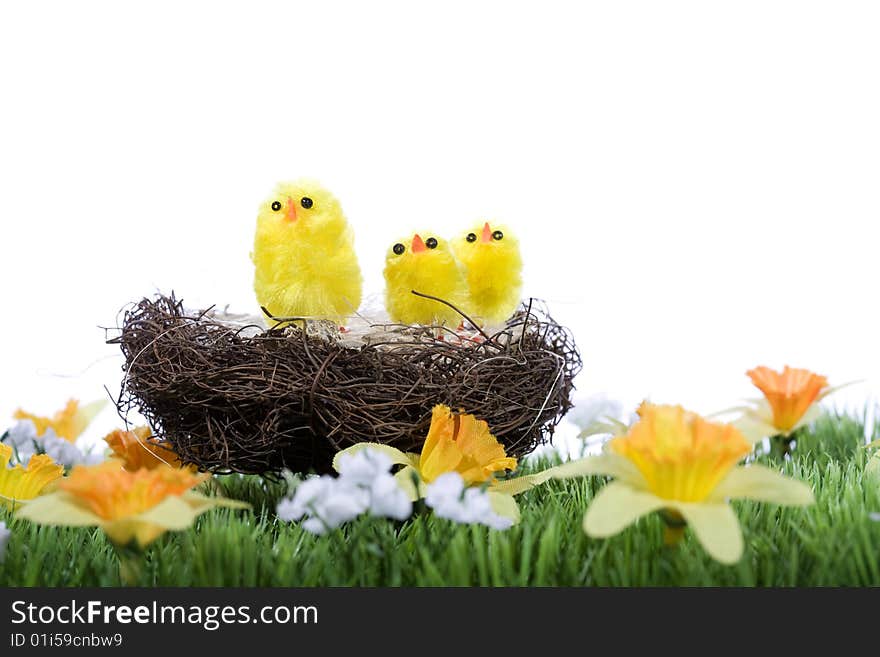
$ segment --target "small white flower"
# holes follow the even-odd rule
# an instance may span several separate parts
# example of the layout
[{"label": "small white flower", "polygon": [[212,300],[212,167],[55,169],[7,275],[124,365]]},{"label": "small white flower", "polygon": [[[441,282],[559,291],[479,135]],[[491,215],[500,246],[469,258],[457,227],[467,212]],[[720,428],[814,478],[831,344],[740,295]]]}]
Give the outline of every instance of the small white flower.
[{"label": "small white flower", "polygon": [[386,471],[373,480],[370,490],[370,505],[369,510],[372,515],[380,517],[387,517],[399,520],[404,520],[412,514],[412,502],[407,494],[400,486],[395,477]]},{"label": "small white flower", "polygon": [[352,454],[344,454],[339,458],[338,471],[341,478],[354,485],[370,487],[377,478],[388,473],[393,464],[391,459],[385,454],[373,449],[364,449]]},{"label": "small white flower", "polygon": [[365,512],[369,506],[369,492],[362,488],[351,485],[339,479],[325,475],[308,479],[301,483],[294,492],[293,498],[287,498],[281,501],[277,508],[278,516],[284,520],[298,520],[308,515],[302,524],[303,528],[313,533],[322,534],[333,529]]},{"label": "small white flower", "polygon": [[285,497],[280,500],[276,506],[276,514],[279,519],[287,522],[291,522],[297,520],[302,517],[302,513],[297,514],[297,506],[291,497]]},{"label": "small white flower", "polygon": [[[38,437],[36,427],[32,420],[20,420],[7,430],[5,442],[13,447],[13,454],[18,456],[19,461],[22,465],[26,465],[32,455],[36,453]],[[11,460],[7,467],[15,467]]]},{"label": "small white flower", "polygon": [[85,458],[82,452],[77,446],[65,439],[53,435],[46,435],[42,440],[42,447],[45,453],[54,461],[60,465],[69,468],[83,462]]},{"label": "small white flower", "polygon": [[503,530],[512,526],[514,520],[499,515],[492,509],[490,497],[486,491],[475,488],[465,488],[464,481],[458,473],[451,472],[439,476],[435,481],[428,485],[425,498],[426,505],[434,509],[435,515],[463,524],[482,524],[498,530]]},{"label": "small white flower", "polygon": [[11,532],[6,526],[5,522],[0,521],[0,562],[2,562],[5,557],[6,547],[11,534]]},{"label": "small white flower", "polygon": [[367,511],[376,516],[403,520],[412,514],[412,502],[389,471],[393,464],[388,456],[377,450],[367,449],[350,455],[343,455],[338,465],[339,477],[322,476],[306,479],[295,490],[292,497],[283,498],[276,507],[278,518],[288,521],[302,521],[302,527],[312,533],[323,534]]},{"label": "small white flower", "polygon": [[426,504],[432,508],[436,509],[448,504],[456,504],[463,495],[465,487],[462,477],[457,472],[450,472],[439,476],[430,484],[427,487],[425,498]]},{"label": "small white flower", "polygon": [[288,521],[297,521],[308,512],[308,505],[324,497],[333,483],[333,479],[327,476],[309,478],[302,482],[296,487],[294,496],[283,499],[278,505],[277,512],[282,519]]}]

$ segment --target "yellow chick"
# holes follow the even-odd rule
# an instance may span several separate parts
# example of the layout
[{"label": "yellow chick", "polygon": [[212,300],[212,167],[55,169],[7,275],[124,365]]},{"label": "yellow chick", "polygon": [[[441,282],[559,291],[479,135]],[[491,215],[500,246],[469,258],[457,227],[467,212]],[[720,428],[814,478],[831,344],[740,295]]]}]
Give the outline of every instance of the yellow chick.
[{"label": "yellow chick", "polygon": [[[453,255],[447,242],[429,232],[416,233],[411,240],[402,240],[394,244],[387,253],[384,274],[386,285],[386,308],[392,321],[405,324],[440,325],[458,326],[462,319],[461,315],[447,305],[411,294],[412,290],[442,299],[462,309],[466,298],[464,280],[459,266]],[[424,240],[421,235],[428,236]]]},{"label": "yellow chick", "polygon": [[511,317],[520,303],[522,286],[522,262],[518,241],[505,226],[493,226],[484,221],[482,227],[463,233],[453,241],[454,252],[464,269],[468,295],[466,310],[476,322],[484,321],[493,324],[501,324]]},{"label": "yellow chick", "polygon": [[306,317],[341,322],[359,308],[362,294],[362,276],[354,248],[354,237],[338,200],[318,183],[308,180],[278,183],[273,194],[260,205],[251,260],[255,265],[254,288],[258,302],[276,317]]}]

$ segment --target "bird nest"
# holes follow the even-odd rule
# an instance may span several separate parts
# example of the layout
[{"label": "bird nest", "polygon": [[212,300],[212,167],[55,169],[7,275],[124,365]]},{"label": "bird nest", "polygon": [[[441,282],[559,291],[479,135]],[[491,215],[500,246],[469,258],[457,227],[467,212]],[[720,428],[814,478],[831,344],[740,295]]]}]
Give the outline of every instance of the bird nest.
[{"label": "bird nest", "polygon": [[143,300],[124,314],[120,335],[107,342],[120,345],[127,364],[118,406],[123,418],[131,408],[145,415],[157,436],[169,442],[181,459],[206,471],[270,474],[285,470],[327,472],[336,451],[364,441],[388,444],[404,451],[419,452],[429,428],[432,407],[440,402],[485,419],[509,455],[520,457],[551,440],[557,424],[571,407],[570,394],[582,363],[571,334],[534,302],[524,304],[504,330],[492,335],[396,325],[374,325],[361,335],[342,333],[319,322],[279,325],[269,329],[210,310],[191,313],[172,295]]}]

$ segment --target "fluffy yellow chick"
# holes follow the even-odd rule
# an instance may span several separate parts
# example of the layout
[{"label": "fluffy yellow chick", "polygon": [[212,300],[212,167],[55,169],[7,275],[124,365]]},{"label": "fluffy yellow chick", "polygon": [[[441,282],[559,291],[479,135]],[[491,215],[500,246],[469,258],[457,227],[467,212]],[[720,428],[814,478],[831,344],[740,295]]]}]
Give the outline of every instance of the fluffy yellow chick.
[{"label": "fluffy yellow chick", "polygon": [[309,180],[279,183],[274,192],[259,208],[253,251],[250,256],[255,266],[254,287],[258,302],[276,317],[306,317],[341,322],[356,311],[360,305],[362,292],[362,276],[354,248],[353,233],[338,201],[332,194],[317,183]]},{"label": "fluffy yellow chick", "polygon": [[402,240],[394,244],[387,253],[384,274],[386,285],[386,308],[392,321],[405,324],[442,325],[458,326],[462,319],[460,314],[445,304],[413,295],[412,290],[442,299],[461,309],[466,299],[464,280],[460,268],[451,251],[448,243],[430,232],[416,233],[411,239]]},{"label": "fluffy yellow chick", "polygon": [[481,227],[477,227],[462,234],[453,241],[454,252],[464,269],[468,293],[466,310],[476,322],[482,321],[491,324],[501,324],[511,317],[520,303],[522,286],[522,262],[518,241],[508,228],[484,222]]}]

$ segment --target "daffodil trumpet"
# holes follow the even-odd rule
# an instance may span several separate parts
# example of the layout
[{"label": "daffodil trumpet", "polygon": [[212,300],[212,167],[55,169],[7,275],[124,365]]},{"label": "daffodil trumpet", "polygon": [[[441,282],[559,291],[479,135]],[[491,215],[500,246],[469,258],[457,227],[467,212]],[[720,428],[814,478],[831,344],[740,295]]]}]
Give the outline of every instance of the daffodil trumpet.
[{"label": "daffodil trumpet", "polygon": [[413,502],[422,499],[426,493],[426,486],[445,473],[456,472],[460,474],[466,486],[485,486],[494,512],[518,523],[520,512],[514,496],[549,480],[553,474],[549,471],[508,479],[496,479],[497,474],[517,468],[517,459],[507,456],[504,448],[490,431],[487,423],[469,414],[453,412],[447,405],[436,405],[432,411],[432,422],[421,453],[407,453],[393,447],[377,443],[359,443],[338,453],[334,459],[334,468],[338,471],[341,457],[369,448],[385,454],[397,465],[403,466],[394,476]]},{"label": "daffodil trumpet", "polygon": [[712,557],[725,564],[735,564],[741,557],[744,547],[739,523],[728,501],[732,499],[751,499],[787,505],[807,505],[813,502],[812,490],[803,483],[786,477],[771,468],[758,465],[737,466],[753,447],[735,426],[709,421],[680,407],[643,404],[639,411],[639,420],[624,434],[611,438],[604,453],[564,464],[552,469],[551,476],[560,479],[604,474],[615,479],[600,490],[586,512],[583,527],[588,535],[599,539],[615,535],[644,515],[658,510],[666,523],[664,539],[667,544],[675,544],[681,539],[686,525]]}]

